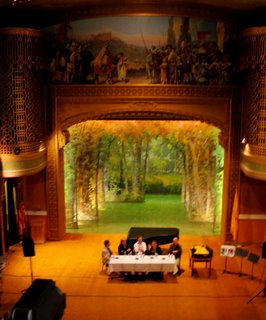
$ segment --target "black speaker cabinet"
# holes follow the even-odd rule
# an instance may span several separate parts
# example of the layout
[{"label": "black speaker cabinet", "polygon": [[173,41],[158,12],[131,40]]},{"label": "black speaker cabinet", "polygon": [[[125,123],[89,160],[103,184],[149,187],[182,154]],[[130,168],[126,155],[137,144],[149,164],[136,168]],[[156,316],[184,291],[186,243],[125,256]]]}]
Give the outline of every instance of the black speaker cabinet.
[{"label": "black speaker cabinet", "polygon": [[35,253],[34,242],[31,237],[23,237],[22,242],[23,251],[24,257],[30,257],[35,256]]},{"label": "black speaker cabinet", "polygon": [[264,243],[263,241],[262,248],[262,258],[265,259],[266,259],[266,240]]},{"label": "black speaker cabinet", "polygon": [[64,293],[56,286],[54,280],[42,279],[36,279],[17,302],[11,310],[11,320],[50,320],[61,319],[64,313],[64,309],[66,308],[66,297]]}]

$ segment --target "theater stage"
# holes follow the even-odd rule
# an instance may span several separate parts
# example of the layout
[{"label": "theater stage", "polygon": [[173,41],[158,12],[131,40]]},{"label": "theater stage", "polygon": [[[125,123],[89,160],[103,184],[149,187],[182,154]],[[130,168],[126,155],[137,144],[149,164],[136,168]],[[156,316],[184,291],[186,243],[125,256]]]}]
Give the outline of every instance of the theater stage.
[{"label": "theater stage", "polygon": [[[163,281],[145,280],[147,281],[125,282],[118,278],[110,280],[105,272],[101,271],[101,252],[104,239],[110,239],[112,248],[116,253],[120,239],[127,236],[123,234],[104,235],[100,234],[67,234],[63,241],[35,245],[35,255],[32,259],[33,272],[34,278],[51,279],[55,281],[57,286],[66,294],[67,306],[63,318],[65,320],[106,320],[119,319],[160,320],[164,319],[171,320],[177,319],[188,320],[230,319],[253,320],[265,319],[266,305],[266,298],[259,296],[247,305],[247,301],[264,287],[265,267],[266,261],[262,259],[254,266],[254,280],[250,279],[252,264],[244,258],[242,272],[247,274],[240,277],[236,274],[240,271],[240,257],[228,258],[227,271],[235,273],[223,273],[225,265],[225,258],[219,255],[221,242],[219,237],[181,236],[180,243],[183,248],[182,267],[186,271],[180,276],[166,275]],[[22,246],[20,244],[10,248],[8,263],[3,271],[0,316],[5,312],[10,310],[22,293],[31,283],[29,258],[23,256]],[[189,249],[196,244],[206,244],[214,250],[212,265],[213,269],[210,278],[203,264],[196,265],[197,273],[193,278],[189,267]],[[250,245],[244,247],[255,253],[261,254],[261,245]]]}]

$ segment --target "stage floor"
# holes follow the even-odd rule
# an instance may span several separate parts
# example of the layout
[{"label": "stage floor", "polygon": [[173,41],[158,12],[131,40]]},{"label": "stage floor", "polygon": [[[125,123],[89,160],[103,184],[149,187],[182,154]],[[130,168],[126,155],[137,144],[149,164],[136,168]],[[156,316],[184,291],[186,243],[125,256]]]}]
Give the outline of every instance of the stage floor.
[{"label": "stage floor", "polygon": [[[258,264],[254,265],[254,280],[250,278],[252,265],[248,260],[243,260],[242,270],[243,276],[238,275],[241,266],[239,257],[229,258],[227,262],[227,273],[223,273],[225,266],[225,258],[219,255],[221,242],[219,237],[191,236],[181,236],[180,240],[183,250],[181,266],[185,271],[181,276],[165,275],[162,281],[147,280],[134,282],[126,282],[118,278],[110,280],[106,272],[101,270],[101,251],[105,239],[110,239],[112,250],[116,253],[120,238],[126,238],[126,234],[67,234],[63,241],[35,245],[35,256],[31,258],[34,278],[51,279],[56,282],[56,286],[66,293],[67,306],[62,320],[106,320],[119,319],[160,320],[164,319],[172,320],[180,318],[184,320],[203,320],[224,319],[259,320],[265,319],[266,305],[266,299],[261,295],[248,304],[246,302],[264,287],[265,271],[265,259],[260,259]],[[0,318],[5,311],[9,312],[21,295],[23,291],[31,285],[30,268],[30,258],[24,257],[21,244],[9,248],[8,263],[3,271]],[[210,246],[214,251],[212,265],[213,269],[210,278],[203,264],[196,265],[196,275],[192,278],[189,266],[189,249],[194,245],[201,245],[203,244]],[[261,254],[261,245],[250,245],[245,247],[254,253]]]}]

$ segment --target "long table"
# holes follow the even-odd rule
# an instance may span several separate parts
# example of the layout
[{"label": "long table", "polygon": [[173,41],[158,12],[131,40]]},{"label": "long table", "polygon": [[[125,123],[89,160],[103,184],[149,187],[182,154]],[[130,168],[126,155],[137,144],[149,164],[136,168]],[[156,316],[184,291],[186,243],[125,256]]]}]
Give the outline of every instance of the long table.
[{"label": "long table", "polygon": [[114,272],[129,272],[134,273],[143,272],[147,273],[152,272],[164,272],[171,273],[175,274],[177,271],[177,267],[174,255],[165,255],[149,256],[145,255],[141,256],[135,255],[112,255],[109,263],[108,270],[109,275]]}]

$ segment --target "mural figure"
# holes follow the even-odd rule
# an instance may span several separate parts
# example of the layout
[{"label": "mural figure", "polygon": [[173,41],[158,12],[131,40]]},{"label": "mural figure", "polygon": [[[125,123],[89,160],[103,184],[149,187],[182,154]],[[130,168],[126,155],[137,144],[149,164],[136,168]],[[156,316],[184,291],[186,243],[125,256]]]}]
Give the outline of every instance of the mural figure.
[{"label": "mural figure", "polygon": [[160,83],[163,84],[167,84],[167,66],[168,68],[167,58],[165,58],[167,57],[163,58],[162,64],[160,66],[160,71],[161,69],[160,76]]},{"label": "mural figure", "polygon": [[91,81],[92,80],[93,70],[93,62],[95,58],[87,45],[83,45],[85,46],[81,46],[80,57],[80,79],[81,83],[86,83]]},{"label": "mural figure", "polygon": [[169,50],[167,59],[168,65],[168,83],[172,84],[176,84],[177,82],[177,66],[178,58],[175,49],[172,45],[169,45],[168,48]]},{"label": "mural figure", "polygon": [[118,81],[122,82],[126,82],[127,80],[127,60],[123,52],[120,52],[118,55],[117,71]]},{"label": "mural figure", "polygon": [[100,51],[93,62],[94,80],[97,85],[98,82],[99,84],[100,76],[105,76],[107,85],[112,83],[112,72],[114,68],[113,59],[109,49],[109,44],[106,44]]},{"label": "mural figure", "polygon": [[80,67],[81,57],[79,51],[80,48],[79,47],[76,43],[71,43],[69,50],[68,58],[66,66],[66,82],[69,83],[77,83],[80,78],[80,71],[81,71]]},{"label": "mural figure", "polygon": [[226,54],[224,54],[223,57],[223,62],[221,68],[221,74],[219,84],[227,85],[230,84],[230,81],[233,77],[233,66],[231,61],[230,60],[230,56]]}]

